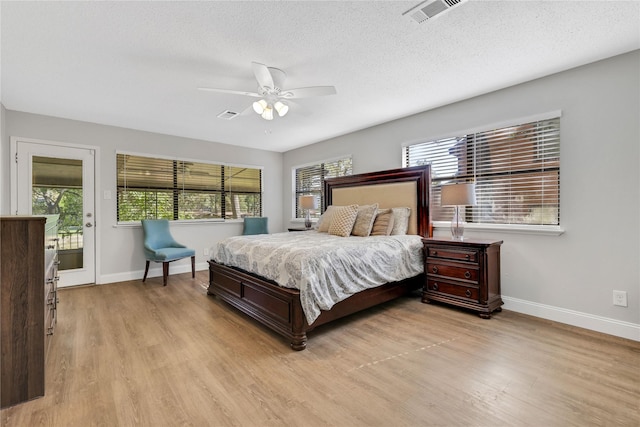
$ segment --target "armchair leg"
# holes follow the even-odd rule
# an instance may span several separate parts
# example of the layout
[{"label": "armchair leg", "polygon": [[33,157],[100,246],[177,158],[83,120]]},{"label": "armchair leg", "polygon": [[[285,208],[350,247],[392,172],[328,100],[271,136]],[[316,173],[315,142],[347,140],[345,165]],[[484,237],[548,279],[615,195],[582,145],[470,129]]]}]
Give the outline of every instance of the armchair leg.
[{"label": "armchair leg", "polygon": [[163,262],[163,286],[166,286],[167,284],[167,278],[169,274],[169,262]]},{"label": "armchair leg", "polygon": [[147,277],[148,272],[150,263],[151,262],[147,260],[146,262],[144,274],[142,281],[142,282],[146,282],[145,281]]},{"label": "armchair leg", "polygon": [[193,256],[192,255],[191,260],[192,278],[195,278],[195,256]]}]

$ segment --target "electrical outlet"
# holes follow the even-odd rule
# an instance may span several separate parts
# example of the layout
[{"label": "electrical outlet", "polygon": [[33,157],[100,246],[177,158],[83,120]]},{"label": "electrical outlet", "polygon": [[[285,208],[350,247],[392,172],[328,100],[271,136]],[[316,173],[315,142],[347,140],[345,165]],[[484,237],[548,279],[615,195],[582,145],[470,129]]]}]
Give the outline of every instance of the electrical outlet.
[{"label": "electrical outlet", "polygon": [[613,305],[618,306],[626,307],[628,306],[627,299],[627,292],[625,291],[613,290]]},{"label": "electrical outlet", "polygon": [[203,254],[204,256],[208,256],[209,254],[209,248],[204,248],[203,250]]}]

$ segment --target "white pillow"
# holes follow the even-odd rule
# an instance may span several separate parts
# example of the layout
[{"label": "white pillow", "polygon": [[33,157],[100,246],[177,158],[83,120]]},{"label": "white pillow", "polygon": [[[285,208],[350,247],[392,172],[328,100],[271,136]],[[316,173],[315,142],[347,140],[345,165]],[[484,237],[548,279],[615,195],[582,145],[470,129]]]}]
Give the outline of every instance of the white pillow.
[{"label": "white pillow", "polygon": [[330,205],[320,217],[317,224],[316,228],[318,232],[328,232],[331,223],[332,217],[335,212],[337,208],[340,208],[340,206],[336,206]]},{"label": "white pillow", "polygon": [[391,235],[406,235],[408,230],[410,213],[410,207],[398,207],[396,208],[392,208],[394,220],[392,231],[391,230]]}]

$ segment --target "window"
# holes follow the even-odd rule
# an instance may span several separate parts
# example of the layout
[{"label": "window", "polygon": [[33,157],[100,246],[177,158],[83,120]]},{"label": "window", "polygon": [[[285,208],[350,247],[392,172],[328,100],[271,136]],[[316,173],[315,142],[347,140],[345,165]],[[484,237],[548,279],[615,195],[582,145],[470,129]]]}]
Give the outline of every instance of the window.
[{"label": "window", "polygon": [[118,153],[117,158],[117,222],[129,222],[144,219],[192,220],[205,219],[234,219],[246,216],[262,216],[262,169],[159,158],[154,158]]},{"label": "window", "polygon": [[523,124],[420,143],[404,147],[404,162],[406,167],[427,164],[431,164],[432,178],[432,215],[434,220],[449,221],[453,214],[453,207],[440,207],[440,190],[442,185],[464,182],[475,182],[477,205],[464,208],[465,221],[476,223],[539,225],[560,225],[560,117],[555,117]]},{"label": "window", "polygon": [[311,212],[311,218],[318,218],[324,210],[324,182],[325,178],[329,178],[343,176],[352,174],[352,160],[350,156],[344,158],[295,168],[295,200],[294,202],[296,218],[305,218],[305,213],[298,205],[299,195],[310,194],[316,196],[316,203],[317,209]]}]

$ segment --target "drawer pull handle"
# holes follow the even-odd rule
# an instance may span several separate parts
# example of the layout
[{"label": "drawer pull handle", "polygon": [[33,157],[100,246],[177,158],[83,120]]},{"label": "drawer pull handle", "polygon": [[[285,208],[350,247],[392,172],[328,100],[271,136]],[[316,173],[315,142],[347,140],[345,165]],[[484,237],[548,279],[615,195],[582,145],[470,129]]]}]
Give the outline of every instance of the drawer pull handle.
[{"label": "drawer pull handle", "polygon": [[466,297],[470,298],[472,294],[472,293],[468,288],[465,293]]},{"label": "drawer pull handle", "polygon": [[468,279],[471,277],[471,273],[468,271],[467,270],[464,274],[464,276],[467,280]]},{"label": "drawer pull handle", "polygon": [[432,270],[434,274],[437,274],[438,273],[438,269],[435,265],[433,268],[432,266]]},{"label": "drawer pull handle", "polygon": [[54,278],[48,278],[46,281],[47,284],[52,283],[54,282]]},{"label": "drawer pull handle", "polygon": [[432,254],[433,256],[437,256],[438,254],[438,252],[437,251],[433,251]]},{"label": "drawer pull handle", "polygon": [[438,289],[438,285],[437,283],[433,283],[432,288],[437,291]]},{"label": "drawer pull handle", "polygon": [[468,254],[465,255],[466,260],[470,260],[470,255]]}]

